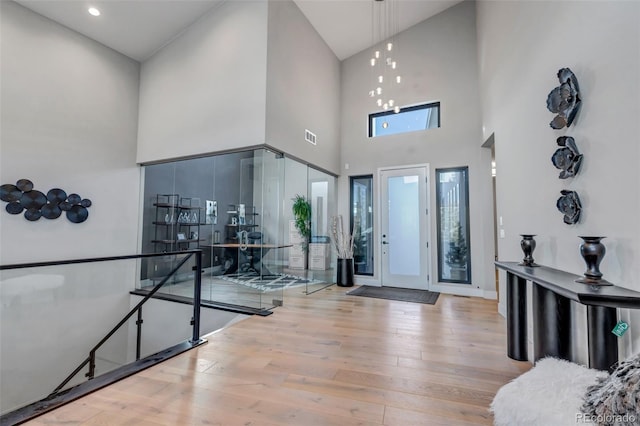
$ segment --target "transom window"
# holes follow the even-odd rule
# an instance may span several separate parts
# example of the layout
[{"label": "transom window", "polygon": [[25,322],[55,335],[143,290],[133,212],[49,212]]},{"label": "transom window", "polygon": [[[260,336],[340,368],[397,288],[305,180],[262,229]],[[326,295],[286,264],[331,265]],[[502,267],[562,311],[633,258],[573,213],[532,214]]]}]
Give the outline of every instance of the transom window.
[{"label": "transom window", "polygon": [[440,127],[440,102],[434,102],[425,104],[402,108],[397,113],[392,110],[375,113],[369,115],[369,137],[375,137],[423,130]]}]

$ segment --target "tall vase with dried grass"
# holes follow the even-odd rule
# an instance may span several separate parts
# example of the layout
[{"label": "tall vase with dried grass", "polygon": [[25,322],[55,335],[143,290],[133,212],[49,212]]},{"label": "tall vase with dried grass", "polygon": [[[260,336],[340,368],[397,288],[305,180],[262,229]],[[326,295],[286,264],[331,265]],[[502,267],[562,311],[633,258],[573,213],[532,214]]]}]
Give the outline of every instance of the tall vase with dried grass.
[{"label": "tall vase with dried grass", "polygon": [[359,232],[359,217],[355,218],[353,231],[352,233],[345,231],[342,215],[332,217],[332,241],[336,250],[337,256],[337,268],[336,285],[344,287],[351,287],[354,283],[354,265],[353,260],[355,237]]}]

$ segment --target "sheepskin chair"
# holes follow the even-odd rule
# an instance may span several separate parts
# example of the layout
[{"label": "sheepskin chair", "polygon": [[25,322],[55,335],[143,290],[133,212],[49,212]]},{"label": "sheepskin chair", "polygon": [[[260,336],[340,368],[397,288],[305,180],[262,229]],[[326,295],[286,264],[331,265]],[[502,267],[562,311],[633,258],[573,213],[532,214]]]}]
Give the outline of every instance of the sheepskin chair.
[{"label": "sheepskin chair", "polygon": [[564,426],[580,424],[585,424],[585,415],[581,410],[587,390],[591,386],[608,377],[607,372],[592,369],[564,360],[553,358],[543,358],[529,371],[521,375],[502,387],[497,393],[491,405],[491,410],[494,415],[494,425],[499,426]]}]

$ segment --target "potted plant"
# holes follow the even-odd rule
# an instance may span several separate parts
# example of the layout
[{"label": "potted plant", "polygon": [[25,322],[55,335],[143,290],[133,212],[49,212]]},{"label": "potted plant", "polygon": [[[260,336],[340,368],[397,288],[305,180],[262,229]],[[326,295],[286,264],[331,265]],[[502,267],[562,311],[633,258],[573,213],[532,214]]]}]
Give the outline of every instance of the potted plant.
[{"label": "potted plant", "polygon": [[355,218],[353,233],[346,232],[344,229],[342,215],[332,217],[332,240],[337,253],[337,270],[336,285],[344,287],[351,287],[354,283],[354,243],[359,232],[359,217]]},{"label": "potted plant", "polygon": [[311,234],[310,222],[311,218],[311,205],[305,197],[297,194],[293,199],[293,203],[292,210],[296,228],[303,239],[302,247],[305,252],[308,248],[308,244]]}]

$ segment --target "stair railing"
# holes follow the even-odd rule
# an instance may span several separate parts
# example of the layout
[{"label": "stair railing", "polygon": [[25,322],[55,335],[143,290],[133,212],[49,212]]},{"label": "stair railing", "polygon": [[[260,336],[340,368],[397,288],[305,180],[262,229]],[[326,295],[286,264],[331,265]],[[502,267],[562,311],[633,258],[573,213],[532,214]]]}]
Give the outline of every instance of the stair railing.
[{"label": "stair railing", "polygon": [[103,338],[90,350],[89,355],[62,383],[55,388],[48,398],[54,396],[59,392],[88,364],[89,368],[85,376],[90,380],[95,377],[96,359],[96,351],[135,314],[139,314],[136,322],[137,328],[137,335],[136,360],[140,360],[140,351],[142,316],[142,306],[162,288],[192,256],[195,256],[194,277],[192,332],[191,344],[195,344],[201,341],[200,336],[201,275],[202,265],[202,249],[192,249],[183,251],[107,257],[68,260],[5,265],[0,265],[0,270],[4,270],[73,264],[147,258],[174,255],[184,255],[177,265],[133,308]]}]

